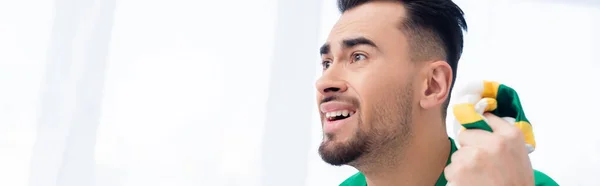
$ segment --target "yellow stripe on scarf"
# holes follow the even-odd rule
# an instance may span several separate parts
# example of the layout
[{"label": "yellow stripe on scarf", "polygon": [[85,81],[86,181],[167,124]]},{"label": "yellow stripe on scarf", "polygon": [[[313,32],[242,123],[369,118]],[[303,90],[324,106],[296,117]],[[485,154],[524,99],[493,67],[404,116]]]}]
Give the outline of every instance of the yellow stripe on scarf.
[{"label": "yellow stripe on scarf", "polygon": [[531,124],[525,121],[519,121],[514,123],[514,125],[520,129],[523,132],[525,140],[526,143],[532,145],[535,149],[536,145],[535,139],[534,137],[533,130]]},{"label": "yellow stripe on scarf", "polygon": [[464,124],[473,123],[478,121],[483,120],[483,117],[476,112],[475,109],[474,105],[470,103],[461,103],[463,104],[458,104],[453,106],[453,111],[456,118],[460,124]]},{"label": "yellow stripe on scarf", "polygon": [[484,98],[497,98],[497,95],[500,84],[496,82],[490,81],[484,81],[484,90],[482,93],[481,97]]}]

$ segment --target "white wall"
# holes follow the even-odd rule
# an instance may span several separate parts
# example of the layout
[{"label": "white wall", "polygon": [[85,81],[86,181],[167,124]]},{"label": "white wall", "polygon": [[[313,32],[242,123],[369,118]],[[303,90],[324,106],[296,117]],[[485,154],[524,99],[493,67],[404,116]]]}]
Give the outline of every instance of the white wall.
[{"label": "white wall", "polygon": [[98,179],[107,178],[123,186],[150,185],[243,185],[259,185],[261,142],[266,113],[270,65],[273,51],[276,10],[275,0],[246,1],[226,1],[194,2],[185,0],[161,1],[130,0],[118,2],[111,46],[102,122],[99,134],[96,158],[98,165],[103,171]]},{"label": "white wall", "polygon": [[[0,185],[25,185],[29,178],[31,154],[36,135],[35,131],[37,118],[36,111],[39,104],[39,97],[40,85],[43,81],[45,67],[46,55],[51,33],[54,5],[52,1],[34,0],[25,0],[21,1],[0,1]],[[34,3],[38,6],[30,6]]]}]

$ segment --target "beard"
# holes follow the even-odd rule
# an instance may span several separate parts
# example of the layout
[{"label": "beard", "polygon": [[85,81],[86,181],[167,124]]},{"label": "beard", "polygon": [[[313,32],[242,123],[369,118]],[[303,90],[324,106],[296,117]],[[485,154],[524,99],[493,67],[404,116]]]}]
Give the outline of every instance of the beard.
[{"label": "beard", "polygon": [[[380,104],[374,106],[373,120],[364,121],[360,112],[357,114],[358,126],[355,133],[347,141],[339,142],[335,141],[336,137],[335,134],[325,134],[322,142],[318,150],[321,157],[326,163],[337,166],[352,164],[360,164],[358,161],[362,158],[373,154],[373,151],[385,151],[387,146],[392,146],[401,150],[404,145],[408,144],[408,139],[412,131],[410,125],[412,121],[411,112],[412,114],[412,86],[409,84],[402,89],[395,91],[388,97],[382,96],[384,99],[378,100]],[[364,124],[366,122],[370,123],[370,130],[366,130]],[[381,155],[372,155],[376,157]]]},{"label": "beard", "polygon": [[319,153],[322,159],[327,163],[335,166],[339,166],[347,164],[353,162],[364,154],[370,151],[372,146],[372,141],[368,134],[361,130],[357,130],[355,134],[349,140],[344,142],[340,142],[340,144],[335,144],[335,135],[331,134],[326,134],[328,141],[323,141],[319,147]]}]

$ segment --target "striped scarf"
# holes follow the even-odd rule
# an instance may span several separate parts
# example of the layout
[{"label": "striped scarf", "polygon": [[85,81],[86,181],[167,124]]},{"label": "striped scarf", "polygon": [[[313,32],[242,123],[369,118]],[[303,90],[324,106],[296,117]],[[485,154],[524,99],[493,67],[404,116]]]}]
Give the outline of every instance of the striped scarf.
[{"label": "striped scarf", "polygon": [[497,116],[502,118],[517,127],[523,132],[525,139],[525,144],[529,153],[533,152],[536,146],[532,127],[526,117],[517,93],[515,90],[508,86],[491,81],[484,81],[480,82],[474,82],[469,84],[457,95],[458,101],[452,108],[456,120],[455,131],[457,135],[461,130],[470,129],[479,129],[486,130],[491,132],[492,130],[488,125],[482,115],[485,112],[489,112]]}]

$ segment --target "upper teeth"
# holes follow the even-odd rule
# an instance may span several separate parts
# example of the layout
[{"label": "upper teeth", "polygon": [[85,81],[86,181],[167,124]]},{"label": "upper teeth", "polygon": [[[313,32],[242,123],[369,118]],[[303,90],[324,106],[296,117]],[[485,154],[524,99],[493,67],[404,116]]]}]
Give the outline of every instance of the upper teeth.
[{"label": "upper teeth", "polygon": [[339,110],[341,111],[330,112],[326,112],[325,115],[327,118],[331,118],[339,116],[345,116],[343,117],[349,116],[353,114],[351,111],[345,110]]}]

